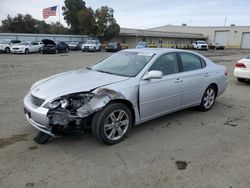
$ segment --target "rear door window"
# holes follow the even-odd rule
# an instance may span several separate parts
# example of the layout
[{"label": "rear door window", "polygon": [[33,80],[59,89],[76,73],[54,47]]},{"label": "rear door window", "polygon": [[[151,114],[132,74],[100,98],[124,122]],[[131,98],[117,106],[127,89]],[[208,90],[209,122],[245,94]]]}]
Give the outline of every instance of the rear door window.
[{"label": "rear door window", "polygon": [[182,66],[182,70],[183,72],[188,71],[190,71],[200,69],[204,67],[205,66],[205,62],[202,62],[201,58],[198,56],[197,55],[185,52],[181,52],[179,53]]}]

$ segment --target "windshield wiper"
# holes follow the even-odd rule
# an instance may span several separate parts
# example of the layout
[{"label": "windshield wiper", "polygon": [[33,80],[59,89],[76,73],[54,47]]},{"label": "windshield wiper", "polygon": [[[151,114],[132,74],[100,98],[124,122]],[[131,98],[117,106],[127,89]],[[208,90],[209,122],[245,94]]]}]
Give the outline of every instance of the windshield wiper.
[{"label": "windshield wiper", "polygon": [[96,70],[94,71],[105,73],[114,75],[115,74],[107,71],[100,70]]}]

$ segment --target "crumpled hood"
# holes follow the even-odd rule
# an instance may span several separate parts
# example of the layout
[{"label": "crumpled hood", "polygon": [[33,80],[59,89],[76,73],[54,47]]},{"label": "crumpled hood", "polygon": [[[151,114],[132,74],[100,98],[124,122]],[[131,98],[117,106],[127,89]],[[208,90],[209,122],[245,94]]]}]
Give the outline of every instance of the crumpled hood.
[{"label": "crumpled hood", "polygon": [[80,70],[75,70],[55,75],[37,82],[32,87],[30,91],[31,94],[39,98],[45,99],[54,99],[61,96],[73,93],[80,92],[87,92],[93,89],[106,85],[122,81],[129,79],[128,77],[125,77],[108,74],[95,71],[87,69],[82,69]]},{"label": "crumpled hood", "polygon": [[43,39],[42,42],[44,45],[53,44],[51,45],[56,45],[56,44],[53,40],[47,39]]}]

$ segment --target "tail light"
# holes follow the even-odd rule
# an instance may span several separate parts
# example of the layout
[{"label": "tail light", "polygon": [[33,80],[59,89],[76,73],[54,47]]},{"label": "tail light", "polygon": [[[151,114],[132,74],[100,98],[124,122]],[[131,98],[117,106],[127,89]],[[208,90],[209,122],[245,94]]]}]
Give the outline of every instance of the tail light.
[{"label": "tail light", "polygon": [[246,68],[246,66],[242,63],[236,63],[236,67],[241,68]]}]

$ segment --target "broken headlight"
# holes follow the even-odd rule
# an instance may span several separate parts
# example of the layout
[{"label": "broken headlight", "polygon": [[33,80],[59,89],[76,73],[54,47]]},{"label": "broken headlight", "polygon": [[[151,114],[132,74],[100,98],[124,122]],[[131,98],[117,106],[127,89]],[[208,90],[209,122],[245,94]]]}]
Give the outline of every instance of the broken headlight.
[{"label": "broken headlight", "polygon": [[44,107],[46,108],[46,107],[50,109],[58,109],[56,108],[66,109],[70,111],[75,110],[79,108],[85,104],[86,104],[93,98],[94,94],[90,93],[75,93],[77,94],[72,94],[61,97],[60,98],[46,104],[45,105]]}]

